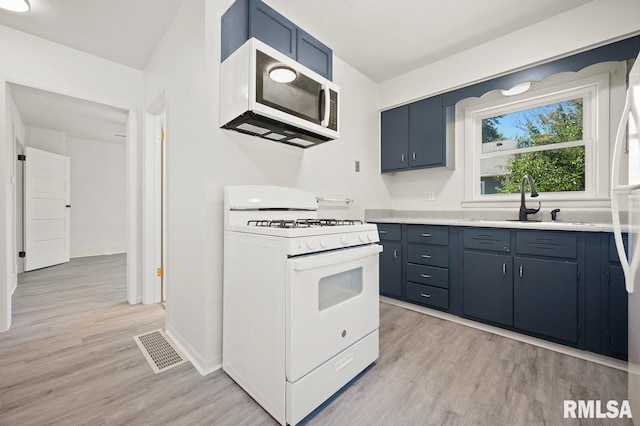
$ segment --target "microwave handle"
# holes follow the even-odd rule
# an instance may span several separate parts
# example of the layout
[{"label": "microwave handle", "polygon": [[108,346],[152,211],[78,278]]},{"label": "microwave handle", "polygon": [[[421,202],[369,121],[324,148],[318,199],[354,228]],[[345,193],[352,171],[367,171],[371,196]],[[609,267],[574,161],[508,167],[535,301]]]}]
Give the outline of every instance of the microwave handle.
[{"label": "microwave handle", "polygon": [[322,127],[328,127],[330,114],[330,91],[327,85],[323,84],[322,88],[324,107],[324,115],[320,123]]}]

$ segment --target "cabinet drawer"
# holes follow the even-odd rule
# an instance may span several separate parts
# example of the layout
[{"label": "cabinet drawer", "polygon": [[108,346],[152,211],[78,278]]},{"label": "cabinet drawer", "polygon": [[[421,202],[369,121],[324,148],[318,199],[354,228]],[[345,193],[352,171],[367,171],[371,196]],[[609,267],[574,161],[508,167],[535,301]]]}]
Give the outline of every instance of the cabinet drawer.
[{"label": "cabinet drawer", "polygon": [[415,263],[424,265],[435,266],[446,268],[448,267],[448,248],[436,246],[415,244],[408,244],[408,252],[407,261],[411,263]]},{"label": "cabinet drawer", "polygon": [[408,282],[407,285],[407,300],[424,305],[436,307],[444,309],[448,309],[448,290],[440,288]]},{"label": "cabinet drawer", "polygon": [[416,226],[409,226],[407,229],[408,242],[441,245],[448,245],[449,237],[448,227],[444,226],[435,226],[420,225]]},{"label": "cabinet drawer", "polygon": [[401,241],[401,224],[396,224],[378,223],[377,226],[380,240],[387,241]]},{"label": "cabinet drawer", "polygon": [[510,231],[501,229],[477,228],[463,229],[463,242],[464,248],[475,249],[504,252],[510,252]]},{"label": "cabinet drawer", "polygon": [[519,254],[525,254],[547,256],[554,257],[571,258],[575,259],[577,256],[577,238],[575,234],[571,233],[562,232],[516,231],[516,252]]},{"label": "cabinet drawer", "polygon": [[407,280],[414,282],[442,288],[449,288],[448,269],[418,265],[410,264],[406,264],[406,270]]}]

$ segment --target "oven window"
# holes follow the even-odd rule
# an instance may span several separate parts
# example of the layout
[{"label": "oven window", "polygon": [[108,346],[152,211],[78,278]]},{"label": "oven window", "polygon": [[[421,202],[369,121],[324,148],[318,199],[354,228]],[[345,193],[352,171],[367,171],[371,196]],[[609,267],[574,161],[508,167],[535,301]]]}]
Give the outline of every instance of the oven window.
[{"label": "oven window", "polygon": [[318,289],[318,308],[320,312],[331,307],[362,294],[363,290],[363,267],[358,268],[343,272],[320,279]]}]

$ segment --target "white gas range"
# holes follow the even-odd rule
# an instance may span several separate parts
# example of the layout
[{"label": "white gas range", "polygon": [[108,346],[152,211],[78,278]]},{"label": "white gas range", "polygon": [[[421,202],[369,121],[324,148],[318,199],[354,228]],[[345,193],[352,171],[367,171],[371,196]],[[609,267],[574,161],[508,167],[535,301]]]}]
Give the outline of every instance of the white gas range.
[{"label": "white gas range", "polygon": [[312,193],[295,189],[269,186],[232,186],[225,188],[225,218],[223,332],[223,369],[281,424],[294,424],[298,423],[378,358],[379,303],[378,255],[381,251],[376,225],[347,220],[317,219],[317,200]]}]

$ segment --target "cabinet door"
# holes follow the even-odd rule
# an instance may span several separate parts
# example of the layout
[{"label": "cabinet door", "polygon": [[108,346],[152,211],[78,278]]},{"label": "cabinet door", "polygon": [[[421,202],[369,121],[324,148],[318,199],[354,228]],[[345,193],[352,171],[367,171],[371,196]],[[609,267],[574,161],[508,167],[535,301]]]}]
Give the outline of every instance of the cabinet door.
[{"label": "cabinet door", "polygon": [[608,315],[608,324],[604,324],[608,327],[608,336],[609,352],[613,354],[626,356],[628,348],[628,297],[625,285],[625,280],[622,268],[619,266],[609,266],[609,292]]},{"label": "cabinet door", "polygon": [[301,64],[321,75],[329,80],[332,80],[332,50],[316,39],[304,31],[298,28],[296,45],[297,53],[297,61]]},{"label": "cabinet door", "polygon": [[408,119],[409,106],[402,106],[381,113],[381,171],[384,172],[408,168],[408,148],[409,144]]},{"label": "cabinet door", "polygon": [[261,1],[257,0],[250,0],[249,13],[249,29],[250,37],[254,37],[258,39],[293,59],[296,59],[296,27],[293,23]]},{"label": "cabinet door", "polygon": [[514,262],[514,326],[520,329],[569,342],[578,343],[578,283],[577,274],[578,268],[576,262],[515,257]]},{"label": "cabinet door", "polygon": [[463,251],[463,311],[465,315],[509,326],[513,325],[513,293],[512,260],[510,256],[498,254]]},{"label": "cabinet door", "polygon": [[413,103],[409,107],[409,163],[410,167],[421,167],[440,166],[445,164],[444,118],[442,104],[442,96],[437,96]]},{"label": "cabinet door", "polygon": [[397,243],[383,242],[383,252],[380,253],[379,264],[379,269],[380,293],[387,296],[398,298],[402,298],[402,265],[401,244]]}]

